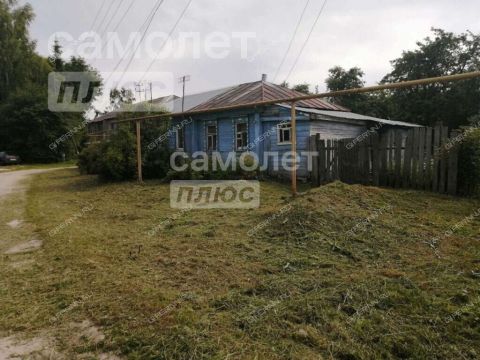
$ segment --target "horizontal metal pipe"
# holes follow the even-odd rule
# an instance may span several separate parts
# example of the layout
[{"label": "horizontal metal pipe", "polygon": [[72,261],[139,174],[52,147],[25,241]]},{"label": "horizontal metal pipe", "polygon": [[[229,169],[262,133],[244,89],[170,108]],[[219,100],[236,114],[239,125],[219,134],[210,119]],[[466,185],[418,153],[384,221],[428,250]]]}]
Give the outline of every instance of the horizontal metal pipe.
[{"label": "horizontal metal pipe", "polygon": [[471,79],[480,77],[480,71],[472,72],[459,74],[415,80],[358,88],[316,94],[262,101],[228,106],[211,109],[173,113],[153,115],[141,117],[119,120],[115,121],[116,123],[159,119],[172,117],[197,115],[201,114],[239,109],[289,102],[291,103],[300,101],[307,100],[331,97],[338,97],[348,95],[365,93],[386,90],[399,89],[414,86],[458,81]]}]

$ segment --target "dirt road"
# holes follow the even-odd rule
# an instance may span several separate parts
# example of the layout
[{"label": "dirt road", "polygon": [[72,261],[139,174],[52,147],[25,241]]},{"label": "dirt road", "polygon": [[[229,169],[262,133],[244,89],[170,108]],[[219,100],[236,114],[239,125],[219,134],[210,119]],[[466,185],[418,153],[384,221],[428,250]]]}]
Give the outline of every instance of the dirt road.
[{"label": "dirt road", "polygon": [[24,191],[27,185],[23,182],[31,175],[37,174],[51,170],[38,169],[40,170],[25,170],[6,172],[0,172],[0,199],[5,196],[15,192]]}]

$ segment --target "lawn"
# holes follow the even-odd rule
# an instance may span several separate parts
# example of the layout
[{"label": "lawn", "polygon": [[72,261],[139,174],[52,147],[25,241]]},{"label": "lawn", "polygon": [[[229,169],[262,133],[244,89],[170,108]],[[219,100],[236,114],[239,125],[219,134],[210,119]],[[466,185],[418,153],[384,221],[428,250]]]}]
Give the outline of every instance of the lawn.
[{"label": "lawn", "polygon": [[71,167],[76,166],[76,162],[75,160],[71,160],[71,161],[62,162],[58,163],[40,164],[22,164],[16,165],[0,166],[0,173],[2,172],[17,171],[22,170],[45,169],[53,169],[67,167]]},{"label": "lawn", "polygon": [[[68,323],[89,320],[102,329],[107,337],[98,345],[104,352],[113,352],[130,359],[421,359],[478,359],[480,355],[480,202],[421,192],[346,185],[339,182],[308,191],[296,199],[291,199],[288,185],[271,182],[261,182],[261,207],[257,210],[194,210],[182,213],[169,207],[169,185],[157,182],[102,184],[94,176],[79,176],[76,170],[70,169],[37,175],[27,196],[27,217],[44,241],[43,249],[36,253],[34,267],[21,269],[10,267],[5,256],[0,265],[0,304],[0,330],[31,333],[46,329],[55,335],[60,345],[68,348]],[[70,349],[78,355],[92,350],[87,344]],[[153,235],[151,231],[163,223],[168,225]],[[263,228],[248,236],[250,230],[262,223]]]}]

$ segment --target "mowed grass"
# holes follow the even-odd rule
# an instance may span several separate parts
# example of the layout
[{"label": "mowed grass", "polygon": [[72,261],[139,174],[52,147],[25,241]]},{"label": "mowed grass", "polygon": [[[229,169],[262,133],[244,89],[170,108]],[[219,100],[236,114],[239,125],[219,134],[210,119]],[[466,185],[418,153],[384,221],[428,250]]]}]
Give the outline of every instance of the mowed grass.
[{"label": "mowed grass", "polygon": [[42,164],[23,164],[3,166],[0,166],[0,173],[3,172],[17,171],[22,170],[45,169],[54,169],[66,167],[75,167],[76,165],[76,160],[68,160],[70,161],[56,163]]},{"label": "mowed grass", "polygon": [[[105,331],[106,339],[99,345],[104,352],[112,351],[131,359],[371,359],[375,358],[448,359],[477,359],[480,355],[480,216],[465,220],[480,208],[480,202],[414,191],[400,191],[334,183],[308,192],[292,201],[288,185],[269,182],[261,182],[261,207],[257,210],[195,210],[184,213],[170,208],[169,186],[158,182],[102,184],[94,176],[79,176],[76,170],[62,170],[37,176],[28,195],[27,215],[44,241],[43,250],[35,254],[36,262],[32,268],[20,270],[8,266],[6,261],[1,262],[0,297],[1,306],[0,329],[26,333],[48,329],[68,348],[68,323],[89,319]],[[168,218],[175,218],[153,237],[149,232]],[[250,238],[246,233],[265,220],[269,224]],[[449,236],[442,235],[463,220],[462,226]],[[92,349],[78,347],[73,350],[80,355]],[[51,230],[68,223],[55,235],[50,237]],[[435,250],[430,244],[433,237],[440,237]],[[292,204],[290,210],[278,215],[287,204]],[[356,226],[355,234],[345,235]]]}]

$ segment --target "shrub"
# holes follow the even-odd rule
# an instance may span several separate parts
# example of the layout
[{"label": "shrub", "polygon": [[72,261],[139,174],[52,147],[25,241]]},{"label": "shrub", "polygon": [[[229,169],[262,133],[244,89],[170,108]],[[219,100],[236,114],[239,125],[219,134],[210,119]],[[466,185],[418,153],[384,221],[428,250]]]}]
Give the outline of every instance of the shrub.
[{"label": "shrub", "polygon": [[102,147],[102,152],[100,162],[100,169],[99,173],[102,178],[106,180],[118,181],[123,180],[130,180],[135,178],[136,174],[136,150],[135,137],[128,127],[120,127],[115,133],[111,135],[109,141],[105,142]]},{"label": "shrub", "polygon": [[102,144],[96,143],[84,148],[78,157],[78,166],[82,174],[99,174],[100,170],[100,160],[102,156]]},{"label": "shrub", "polygon": [[[110,136],[109,140],[100,144],[91,144],[80,153],[78,163],[81,172],[85,174],[99,174],[104,180],[113,181],[131,180],[136,178],[137,165],[136,164],[136,139],[134,134],[129,126],[123,126]],[[152,150],[147,150],[145,145],[151,142],[153,138],[148,134],[153,132],[151,128],[145,132],[147,136],[142,137],[143,173],[145,179],[164,178],[168,174],[170,153],[166,145],[162,145]]]},{"label": "shrub", "polygon": [[193,171],[191,165],[191,160],[187,159],[177,158],[177,166],[187,165],[186,170],[180,171],[170,170],[165,180],[236,180],[241,179],[246,180],[257,179],[261,174],[258,166],[254,169],[254,160],[252,156],[245,156],[244,163],[246,167],[253,170],[245,170],[241,169],[237,161],[236,169],[228,168],[226,170],[222,170],[218,162],[214,171],[213,166],[213,161],[211,157],[208,160],[209,167],[208,170],[202,171]]},{"label": "shrub", "polygon": [[475,130],[470,130],[465,134],[465,138],[460,146],[459,157],[458,187],[459,189],[459,193],[463,195],[480,196],[480,128],[473,129]]}]

